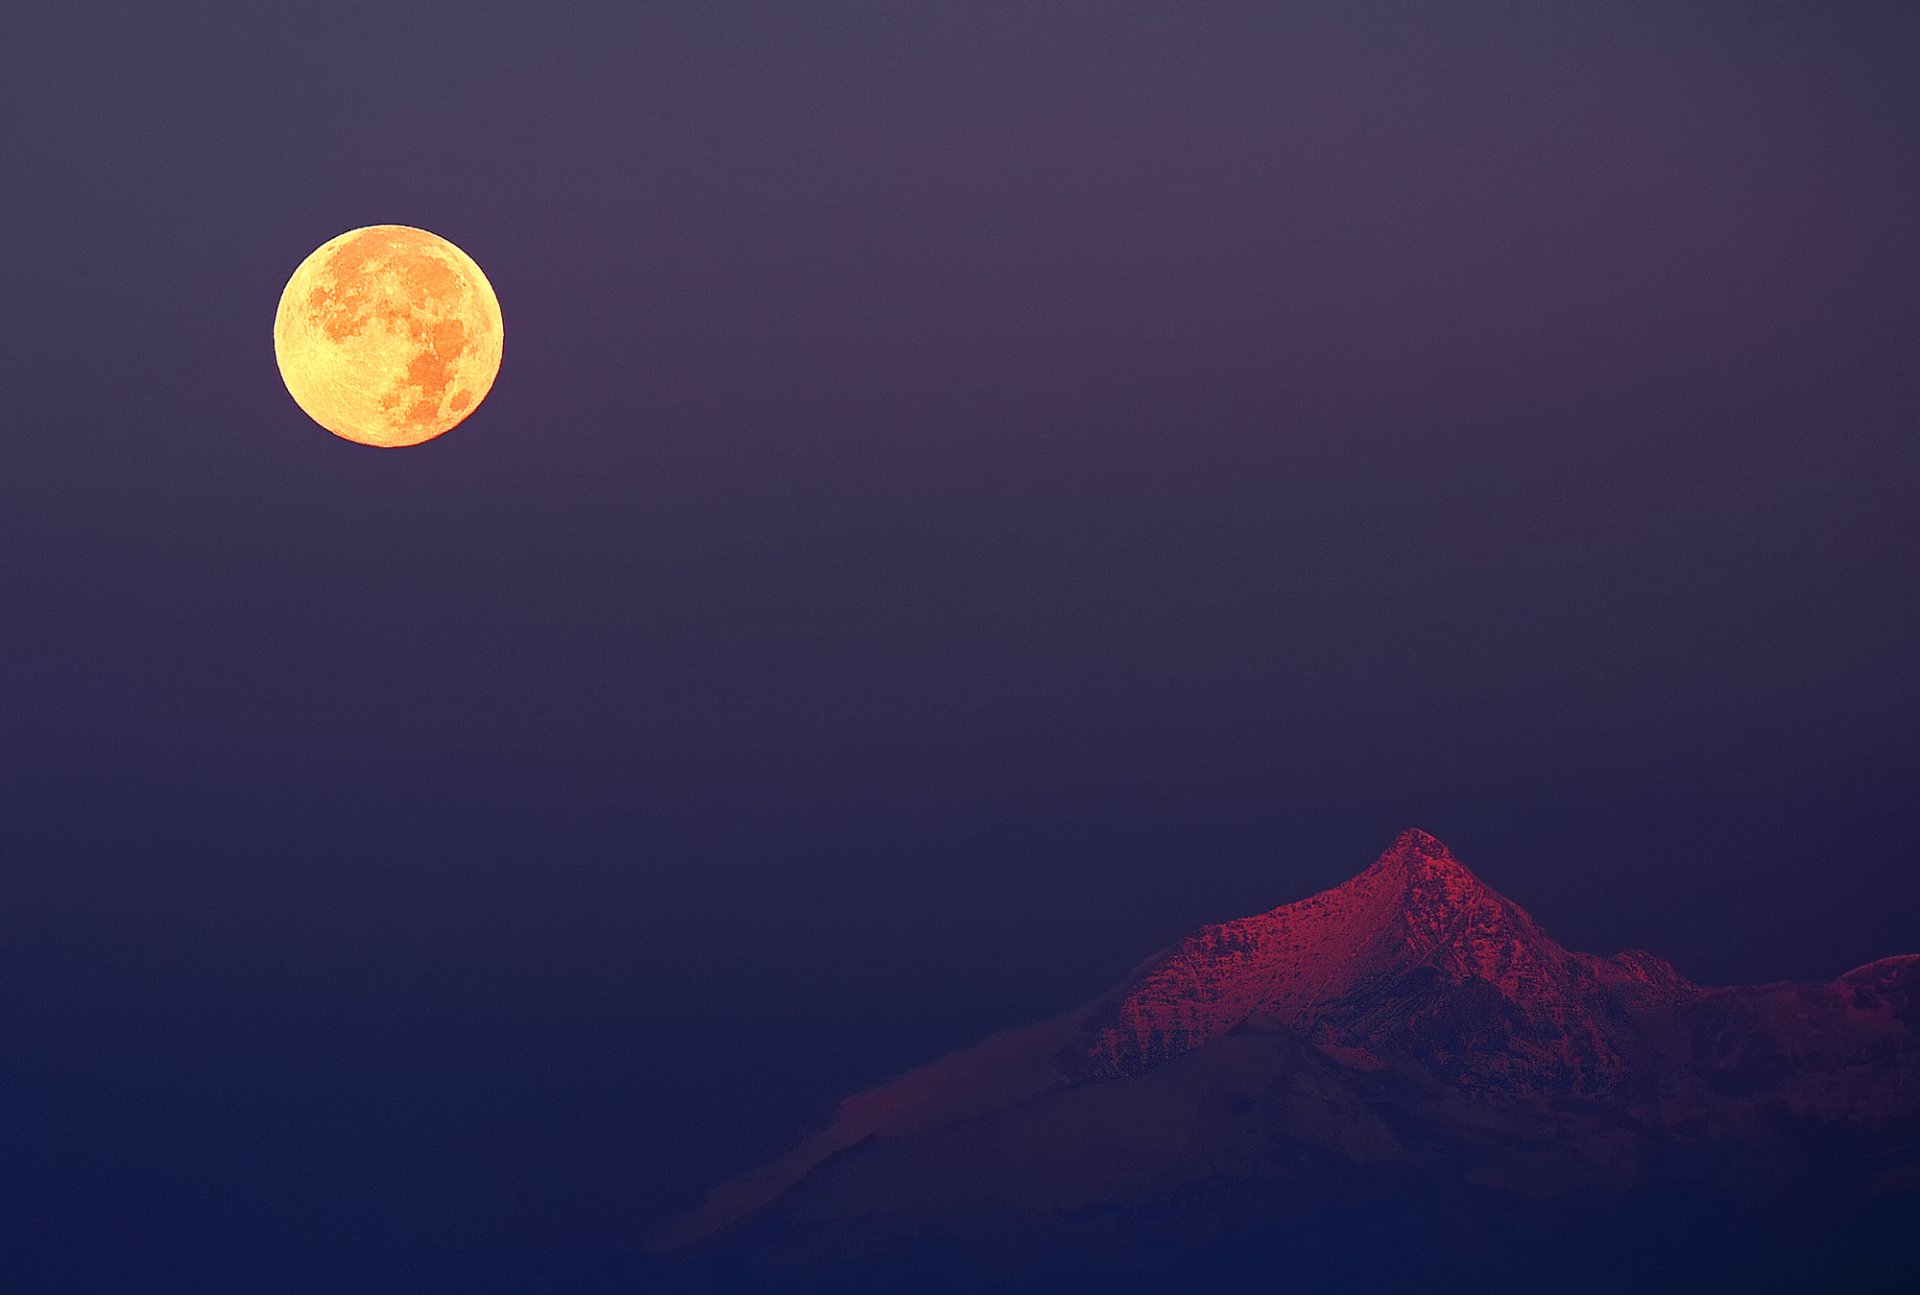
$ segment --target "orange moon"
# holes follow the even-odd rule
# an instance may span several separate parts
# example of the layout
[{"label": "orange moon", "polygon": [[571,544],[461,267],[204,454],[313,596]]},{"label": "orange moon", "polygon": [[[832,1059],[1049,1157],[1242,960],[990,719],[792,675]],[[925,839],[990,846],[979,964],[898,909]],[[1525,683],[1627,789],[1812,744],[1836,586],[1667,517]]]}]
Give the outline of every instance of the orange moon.
[{"label": "orange moon", "polygon": [[428,231],[395,224],[354,229],[324,243],[298,266],[282,293],[274,324],[275,354],[283,380],[294,400],[314,421],[344,439],[380,447],[409,447],[440,435],[464,420],[489,393],[501,363],[503,326],[497,296],[477,264],[454,244]]}]

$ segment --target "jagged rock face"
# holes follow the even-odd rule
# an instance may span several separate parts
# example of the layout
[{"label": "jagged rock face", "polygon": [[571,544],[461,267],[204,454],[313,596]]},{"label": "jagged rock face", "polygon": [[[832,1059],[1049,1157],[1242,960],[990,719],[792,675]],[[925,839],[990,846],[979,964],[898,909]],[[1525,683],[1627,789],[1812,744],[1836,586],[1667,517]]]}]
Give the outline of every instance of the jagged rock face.
[{"label": "jagged rock face", "polygon": [[1350,1064],[1377,1066],[1410,1059],[1466,1091],[1553,1095],[1600,1093],[1618,1084],[1643,1046],[1635,1013],[1676,1004],[1698,991],[1670,966],[1652,955],[1637,952],[1605,959],[1561,949],[1527,914],[1470,874],[1435,837],[1409,830],[1368,870],[1342,886],[1258,916],[1205,927],[1147,966],[1093,1026],[1084,1053],[1089,1078],[1140,1074],[1261,1016],[1284,1022]]}]

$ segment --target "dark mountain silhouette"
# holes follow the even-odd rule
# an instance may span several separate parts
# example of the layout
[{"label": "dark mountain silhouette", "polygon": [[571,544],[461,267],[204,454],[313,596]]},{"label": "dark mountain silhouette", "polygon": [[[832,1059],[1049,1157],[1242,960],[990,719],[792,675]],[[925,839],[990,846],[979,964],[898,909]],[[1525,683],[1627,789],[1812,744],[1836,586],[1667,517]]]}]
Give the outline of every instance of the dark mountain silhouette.
[{"label": "dark mountain silhouette", "polygon": [[1422,1289],[1920,1289],[1920,1110],[1920,956],[1885,959],[1824,985],[1700,988],[1651,953],[1570,953],[1423,832],[1405,832],[1372,867],[1342,886],[1258,916],[1205,927],[1144,963],[1120,987],[1083,1009],[988,1041],[849,1099],[786,1156],[722,1186],[658,1237],[653,1256],[614,1268],[605,1289],[956,1290],[1182,1289],[1200,1280],[1358,1290],[1416,1278]]}]

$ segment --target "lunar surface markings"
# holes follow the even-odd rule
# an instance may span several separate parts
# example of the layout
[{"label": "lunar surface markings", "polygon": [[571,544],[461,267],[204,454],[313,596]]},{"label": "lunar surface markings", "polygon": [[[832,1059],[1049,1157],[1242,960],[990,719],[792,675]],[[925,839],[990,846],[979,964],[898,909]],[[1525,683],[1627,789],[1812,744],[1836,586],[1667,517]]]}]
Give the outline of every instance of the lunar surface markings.
[{"label": "lunar surface markings", "polygon": [[500,364],[502,329],[498,300],[478,266],[452,243],[424,230],[390,225],[353,230],[325,243],[299,266],[283,293],[275,323],[275,352],[285,383],[298,404],[321,425],[347,439],[383,447],[414,445],[445,432],[468,416],[489,392]]}]

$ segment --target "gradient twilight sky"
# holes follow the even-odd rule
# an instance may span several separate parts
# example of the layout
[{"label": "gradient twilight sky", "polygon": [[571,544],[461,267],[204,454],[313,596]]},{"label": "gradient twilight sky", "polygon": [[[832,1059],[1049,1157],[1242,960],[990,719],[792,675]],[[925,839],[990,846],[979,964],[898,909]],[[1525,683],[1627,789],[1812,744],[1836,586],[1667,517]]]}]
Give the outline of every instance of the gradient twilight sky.
[{"label": "gradient twilight sky", "polygon": [[[0,760],[0,1215],[0,1286],[21,1291],[429,1295],[496,1290],[617,1244],[863,1083],[1092,996],[1191,925],[1275,906],[1359,871],[1401,826],[1424,825],[1573,947],[1651,946],[1703,981],[1821,978],[1920,943],[1920,240],[1920,8],[1909,1],[1524,3],[94,4],[29,0],[0,19],[0,429]],[[286,276],[327,237],[384,221],[440,232],[486,269],[507,320],[501,380],[468,423],[413,451],[364,450],[308,423],[278,382],[269,329]]]}]

